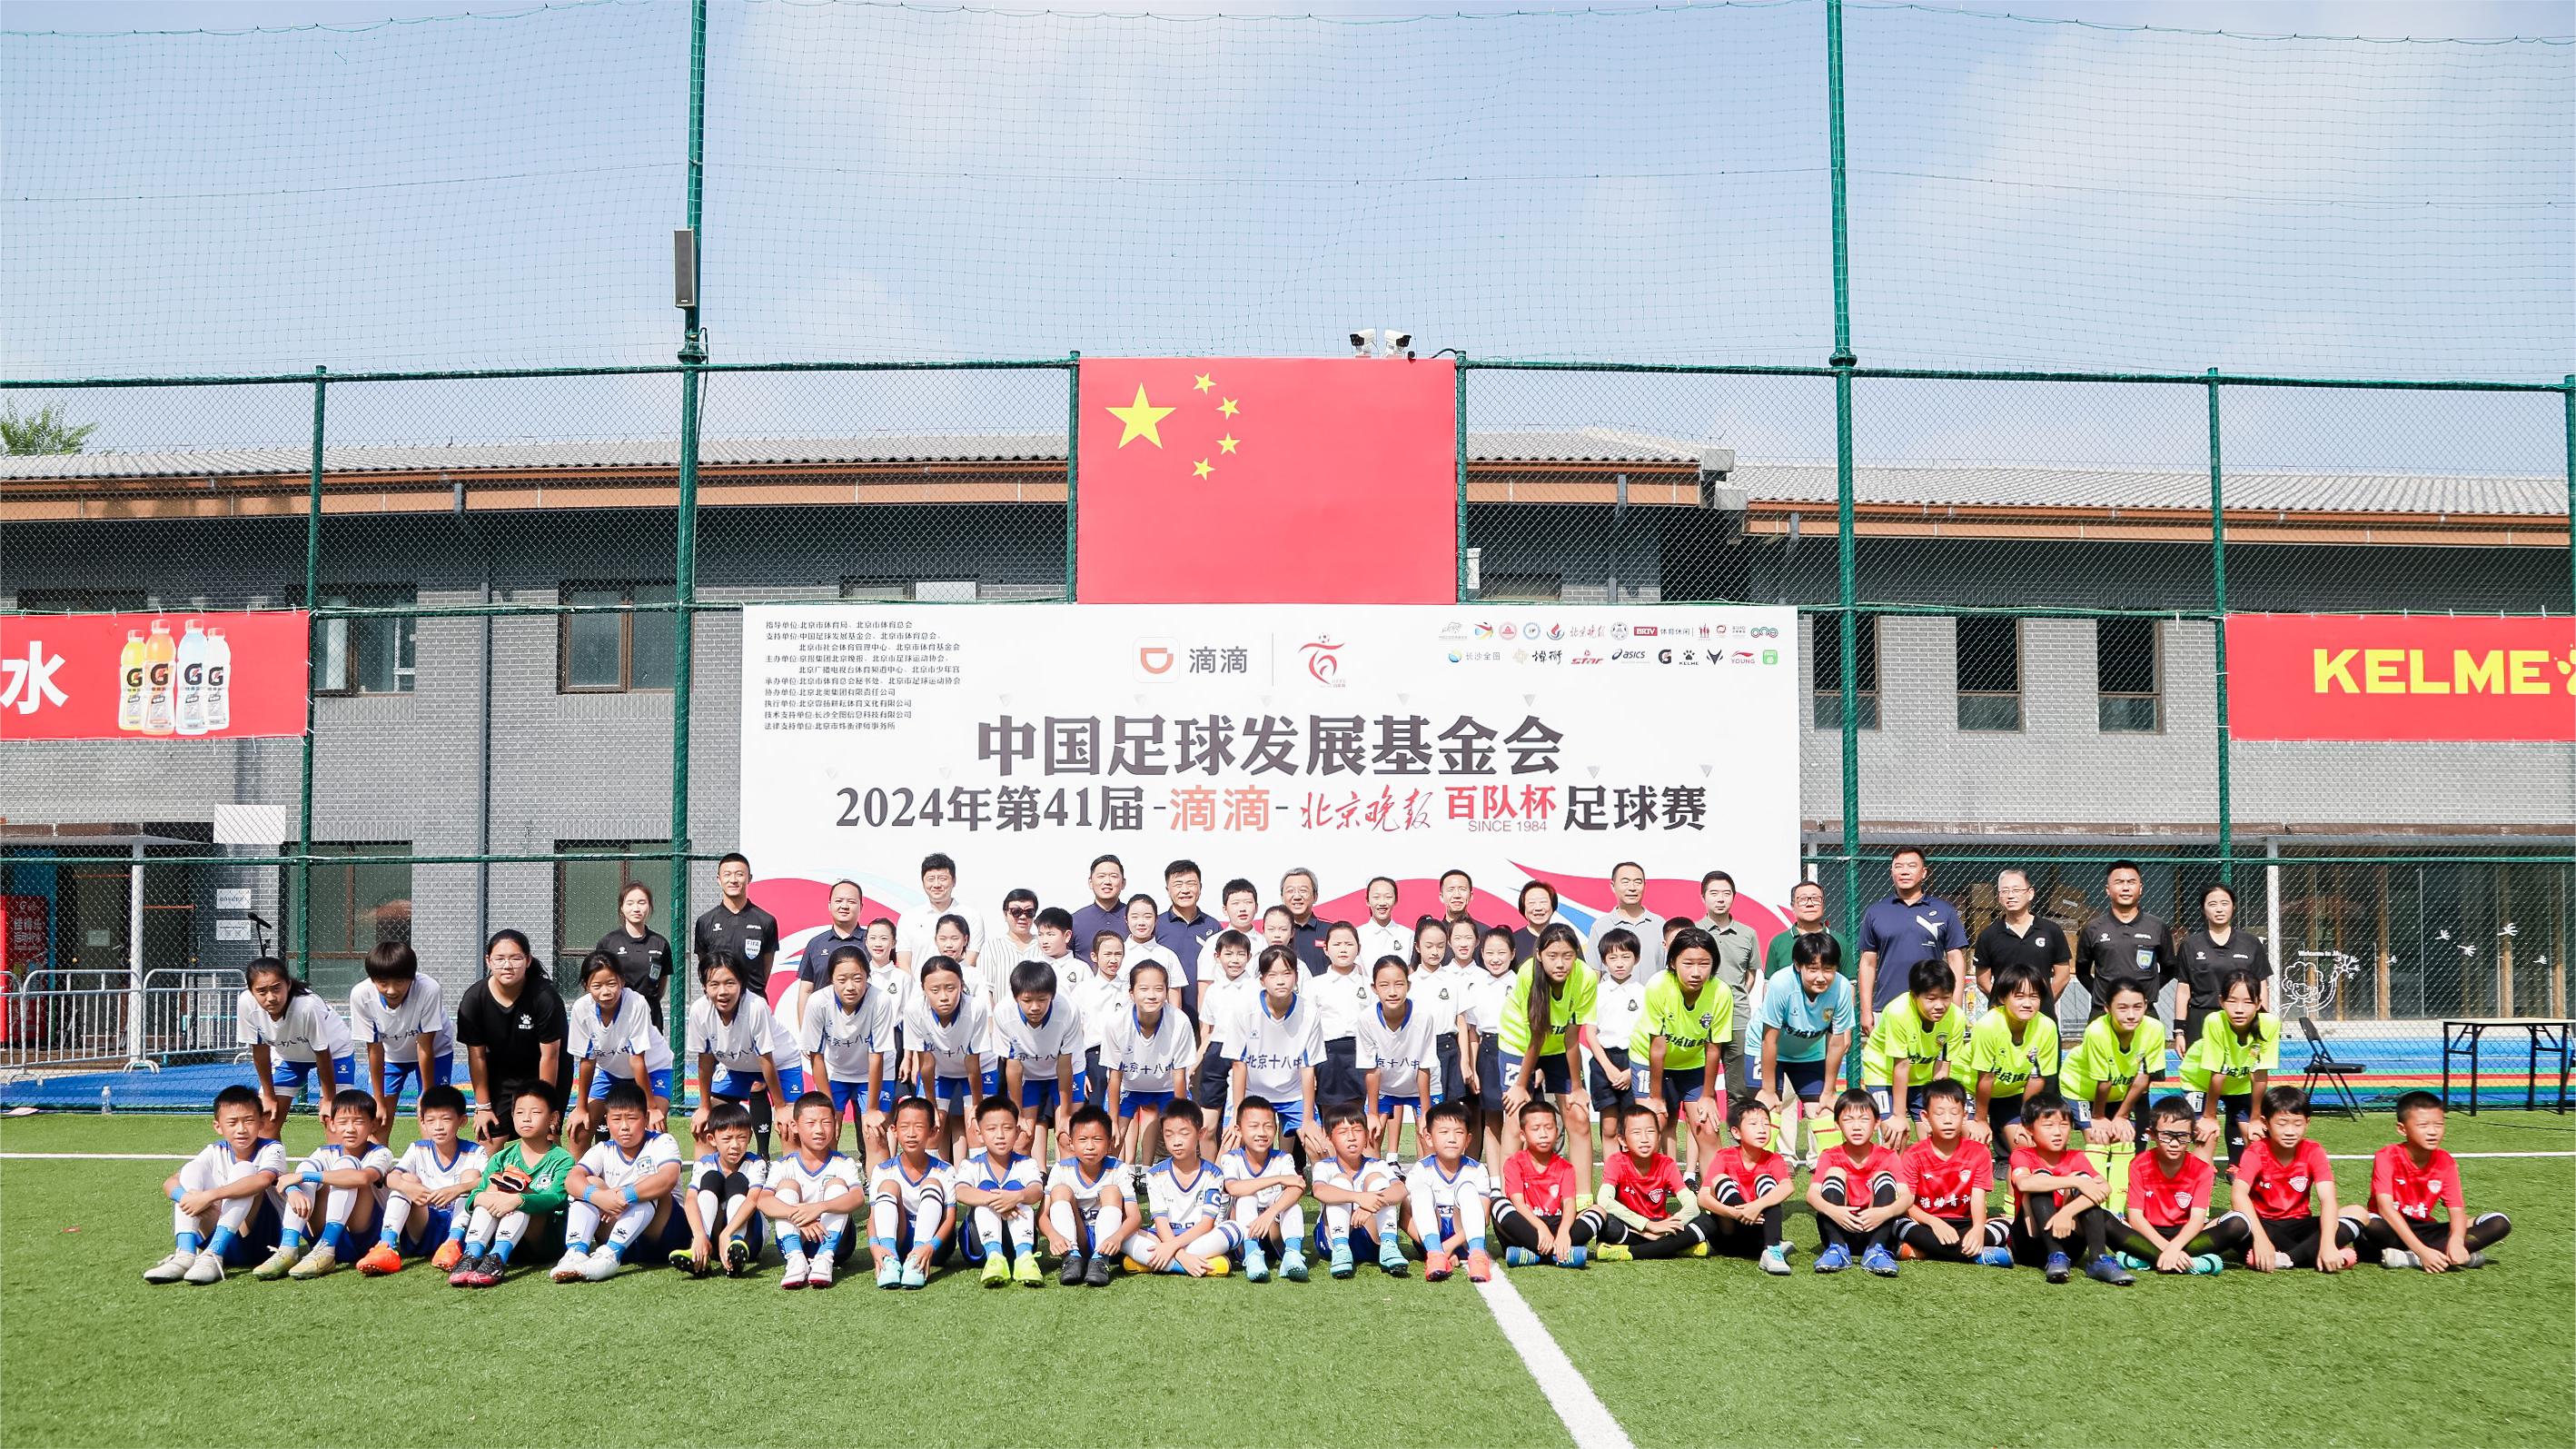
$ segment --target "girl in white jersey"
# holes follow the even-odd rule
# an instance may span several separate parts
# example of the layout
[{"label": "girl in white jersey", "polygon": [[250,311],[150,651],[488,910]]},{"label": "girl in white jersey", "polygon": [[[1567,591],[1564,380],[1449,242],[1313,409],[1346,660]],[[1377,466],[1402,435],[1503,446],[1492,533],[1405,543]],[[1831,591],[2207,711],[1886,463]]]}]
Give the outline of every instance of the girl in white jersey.
[{"label": "girl in white jersey", "polygon": [[284,1121],[307,1079],[319,1073],[320,1112],[327,1119],[338,1088],[354,1085],[353,1043],[345,1022],[278,958],[261,956],[245,968],[245,987],[237,1001],[237,1041],[250,1052],[264,1112],[263,1136],[281,1135]]}]

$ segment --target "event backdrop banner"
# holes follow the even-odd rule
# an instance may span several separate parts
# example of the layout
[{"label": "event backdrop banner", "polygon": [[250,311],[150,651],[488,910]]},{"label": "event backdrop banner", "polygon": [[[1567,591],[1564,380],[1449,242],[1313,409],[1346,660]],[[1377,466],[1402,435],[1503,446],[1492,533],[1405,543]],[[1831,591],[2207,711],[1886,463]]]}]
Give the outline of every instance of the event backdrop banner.
[{"label": "event backdrop banner", "polygon": [[307,729],[309,615],[301,610],[222,613],[24,615],[0,618],[0,740],[122,740],[299,736]]},{"label": "event backdrop banner", "polygon": [[1433,910],[1438,876],[1454,866],[1475,876],[1479,919],[1511,924],[1518,886],[1535,878],[1558,887],[1564,916],[1580,926],[1611,906],[1611,866],[1635,859],[1648,873],[1650,910],[1697,916],[1702,873],[1727,869],[1741,890],[1740,915],[1766,936],[1779,927],[1798,868],[1799,667],[1794,609],[1714,606],[1135,606],[1082,604],[979,608],[830,605],[749,606],[745,616],[741,840],[760,878],[753,895],[779,917],[786,944],[823,923],[824,889],[837,876],[859,880],[877,917],[919,909],[918,862],[934,850],[957,859],[960,902],[991,919],[1006,889],[1028,886],[1050,905],[1081,906],[1092,857],[1120,854],[1133,890],[1162,895],[1162,867],[1177,857],[1201,863],[1212,912],[1224,879],[1247,877],[1274,903],[1281,873],[1301,864],[1317,871],[1325,916],[1363,919],[1366,880],[1381,873],[1401,881],[1400,920]]},{"label": "event backdrop banner", "polygon": [[1086,358],[1081,362],[1075,597],[1087,603],[1450,603],[1459,593],[1456,369],[1449,359],[1179,358]]},{"label": "event backdrop banner", "polygon": [[2245,741],[2576,741],[2576,621],[2568,618],[2363,615],[2232,615],[2227,622],[2231,733]]}]

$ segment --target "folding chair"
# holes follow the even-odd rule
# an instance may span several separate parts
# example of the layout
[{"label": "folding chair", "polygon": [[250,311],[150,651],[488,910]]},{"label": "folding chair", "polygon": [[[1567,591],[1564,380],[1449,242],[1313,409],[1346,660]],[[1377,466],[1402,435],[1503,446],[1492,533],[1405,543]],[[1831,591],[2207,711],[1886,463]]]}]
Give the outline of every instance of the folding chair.
[{"label": "folding chair", "polygon": [[2314,1101],[2316,1088],[2320,1081],[2330,1083],[2339,1097],[2346,1115],[2358,1118],[2360,1105],[2350,1079],[2369,1070],[2366,1063],[2335,1058],[2311,1015],[2298,1018],[2301,1031],[2311,1051],[2302,1088]]}]

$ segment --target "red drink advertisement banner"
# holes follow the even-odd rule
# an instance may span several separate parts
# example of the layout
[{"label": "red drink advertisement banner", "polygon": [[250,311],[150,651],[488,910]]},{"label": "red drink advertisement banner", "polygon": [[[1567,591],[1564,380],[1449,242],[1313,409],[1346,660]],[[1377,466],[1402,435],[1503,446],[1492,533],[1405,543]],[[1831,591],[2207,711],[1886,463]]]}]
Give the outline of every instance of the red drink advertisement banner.
[{"label": "red drink advertisement banner", "polygon": [[2249,741],[2576,741],[2576,619],[2365,615],[2233,615],[2227,621],[2230,724],[2233,738]]},{"label": "red drink advertisement banner", "polygon": [[197,739],[301,736],[307,724],[309,615],[302,611],[0,616],[0,741]]}]

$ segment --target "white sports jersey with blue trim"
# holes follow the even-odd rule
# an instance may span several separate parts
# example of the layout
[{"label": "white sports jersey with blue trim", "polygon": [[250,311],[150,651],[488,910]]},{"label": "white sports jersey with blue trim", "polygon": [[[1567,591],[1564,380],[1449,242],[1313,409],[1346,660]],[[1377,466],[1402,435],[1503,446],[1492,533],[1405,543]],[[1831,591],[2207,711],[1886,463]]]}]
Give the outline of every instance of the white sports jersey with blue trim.
[{"label": "white sports jersey with blue trim", "polygon": [[877,1169],[871,1185],[871,1197],[882,1200],[890,1197],[898,1201],[907,1215],[944,1211],[954,1198],[954,1183],[950,1165],[936,1156],[930,1156],[918,1178],[904,1168],[899,1157],[889,1160]]},{"label": "white sports jersey with blue trim", "polygon": [[1051,1000],[1045,1019],[1033,1025],[1015,1002],[995,1012],[995,1031],[1004,1057],[1022,1062],[1024,1078],[1034,1080],[1053,1076],[1061,1057],[1080,1048],[1084,1035],[1080,1010],[1061,992]]},{"label": "white sports jersey with blue trim", "polygon": [[218,1141],[201,1150],[194,1160],[216,1175],[220,1183],[228,1185],[254,1173],[265,1171],[285,1176],[289,1170],[289,1159],[282,1143],[274,1139],[260,1139],[255,1142],[252,1157],[246,1161],[235,1157],[229,1143]]},{"label": "white sports jersey with blue trim", "polygon": [[1115,1156],[1104,1158],[1099,1175],[1087,1180],[1082,1174],[1077,1160],[1069,1157],[1059,1160],[1049,1172],[1046,1184],[1049,1197],[1059,1187],[1067,1189],[1074,1204],[1088,1214],[1097,1208],[1105,1197],[1114,1195],[1124,1199],[1126,1170]]},{"label": "white sports jersey with blue trim", "polygon": [[1138,1010],[1130,1005],[1113,1013],[1104,1028],[1101,1059],[1104,1070],[1121,1073],[1123,1092],[1173,1092],[1179,1090],[1186,1070],[1197,1060],[1196,1040],[1187,1019],[1176,1009],[1166,1006],[1153,1032],[1143,1030]]},{"label": "white sports jersey with blue trim", "polygon": [[676,1142],[669,1133],[652,1132],[647,1134],[631,1159],[611,1140],[604,1137],[593,1145],[580,1161],[580,1165],[597,1181],[612,1188],[627,1188],[660,1167],[681,1163],[682,1155]]},{"label": "white sports jersey with blue trim", "polygon": [[[745,1177],[749,1189],[757,1190],[766,1186],[769,1179],[769,1162],[757,1153],[746,1153],[735,1169]],[[695,1170],[685,1175],[682,1184],[684,1188],[694,1186],[694,1179],[708,1171],[723,1171],[719,1155],[712,1151],[698,1156]]]},{"label": "white sports jersey with blue trim", "polygon": [[1315,1186],[1330,1185],[1351,1192],[1382,1190],[1401,1185],[1399,1175],[1390,1163],[1368,1156],[1354,1169],[1344,1169],[1337,1155],[1328,1154],[1314,1160],[1308,1175]]},{"label": "white sports jersey with blue trim", "polygon": [[1443,1171],[1435,1158],[1425,1158],[1415,1163],[1406,1173],[1406,1185],[1410,1192],[1424,1194],[1443,1211],[1454,1210],[1463,1199],[1485,1200],[1492,1196],[1492,1183],[1485,1169],[1475,1158],[1462,1158],[1459,1169],[1454,1176]]},{"label": "white sports jersey with blue trim", "polygon": [[242,990],[237,1001],[237,1043],[244,1048],[265,1044],[282,1060],[311,1063],[317,1060],[317,1049],[327,1051],[337,1060],[351,1055],[352,1039],[346,1022],[319,997],[307,991],[291,996],[281,1017],[271,1018],[248,989]]},{"label": "white sports jersey with blue trim", "polygon": [[1223,1191],[1224,1174],[1202,1159],[1192,1177],[1183,1180],[1175,1171],[1172,1160],[1167,1158],[1149,1172],[1146,1185],[1150,1216],[1185,1236],[1192,1230],[1226,1218],[1230,1202]]},{"label": "white sports jersey with blue trim", "polygon": [[989,1009],[981,995],[961,991],[954,1014],[944,1022],[935,1015],[925,994],[915,991],[906,1001],[903,1022],[904,1044],[908,1050],[929,1052],[933,1058],[933,1076],[951,1079],[970,1079],[978,1076],[994,1050]]},{"label": "white sports jersey with blue trim", "polygon": [[298,1164],[295,1176],[299,1177],[354,1168],[371,1169],[380,1175],[394,1168],[395,1160],[389,1148],[379,1144],[369,1144],[359,1152],[353,1153],[335,1144],[325,1143]]},{"label": "white sports jersey with blue trim", "polygon": [[1389,1027],[1383,1003],[1374,1003],[1360,1015],[1356,1035],[1355,1068],[1364,1073],[1374,1068],[1379,1074],[1379,1090],[1382,1095],[1415,1096],[1427,1089],[1437,1091],[1437,1047],[1433,1014],[1408,996],[1406,1018],[1401,1026]]},{"label": "white sports jersey with blue trim", "polygon": [[1039,1185],[1047,1175],[1035,1159],[1014,1153],[1003,1163],[993,1163],[989,1154],[980,1152],[965,1156],[951,1171],[956,1182],[986,1191],[1003,1191]]},{"label": "white sports jersey with blue trim", "polygon": [[632,1076],[632,1056],[642,1053],[647,1072],[665,1071],[673,1067],[673,1056],[663,1033],[655,1027],[646,998],[630,989],[620,993],[614,1020],[604,1021],[596,1001],[585,993],[570,1004],[566,1051],[573,1059],[593,1061],[599,1068],[622,1080]]},{"label": "white sports jersey with blue trim", "polygon": [[1274,1013],[1266,993],[1253,999],[1250,1009],[1241,1020],[1241,1035],[1226,1046],[1225,1055],[1246,1065],[1244,1094],[1264,1097],[1276,1103],[1297,1104],[1304,1097],[1303,1072],[1322,1059],[1322,1038],[1318,1020],[1303,994],[1296,998],[1284,1018]]},{"label": "white sports jersey with blue trim", "polygon": [[408,1147],[394,1166],[415,1178],[427,1189],[440,1189],[478,1181],[489,1162],[481,1145],[458,1142],[452,1159],[442,1162],[435,1144],[427,1139],[418,1139]]},{"label": "white sports jersey with blue trim", "polygon": [[351,990],[349,998],[351,1033],[356,1044],[380,1044],[389,1063],[413,1061],[420,1048],[419,1039],[425,1036],[428,1055],[433,1059],[453,1051],[453,1030],[440,983],[433,977],[417,976],[401,1006],[388,1006],[376,983],[362,978]]},{"label": "white sports jersey with blue trim", "polygon": [[1264,1178],[1283,1179],[1246,1196],[1233,1198],[1236,1203],[1250,1202],[1255,1211],[1267,1211],[1284,1192],[1295,1190],[1302,1192],[1292,1156],[1274,1148],[1259,1169],[1252,1165],[1244,1149],[1237,1148],[1226,1153],[1219,1164],[1221,1175],[1226,1182],[1253,1182]]},{"label": "white sports jersey with blue trim", "polygon": [[739,1000],[732,1019],[721,1018],[712,1001],[702,995],[690,1004],[685,1020],[687,1040],[700,1051],[710,1053],[721,1068],[740,1075],[758,1075],[765,1060],[782,1067],[801,1067],[802,1048],[793,1033],[775,1016],[766,1000],[755,992],[746,992]]},{"label": "white sports jersey with blue trim", "polygon": [[794,1188],[793,1196],[801,1203],[811,1203],[842,1195],[859,1184],[863,1171],[861,1163],[835,1150],[818,1166],[810,1164],[802,1152],[784,1155],[770,1165],[767,1184],[773,1192]]},{"label": "white sports jersey with blue trim", "polygon": [[835,990],[817,990],[808,997],[800,1040],[805,1052],[821,1054],[826,1072],[833,1081],[866,1082],[870,1057],[893,1050],[898,1019],[894,997],[871,986],[854,1010],[844,1008]]}]

